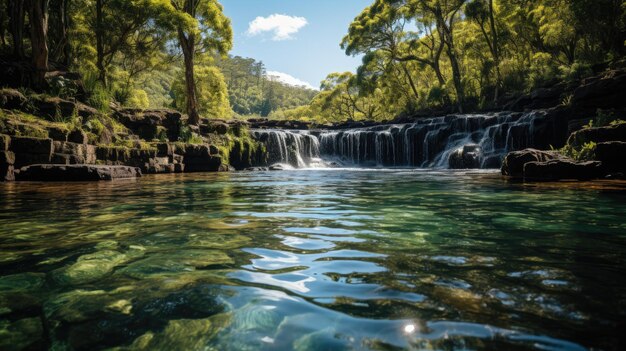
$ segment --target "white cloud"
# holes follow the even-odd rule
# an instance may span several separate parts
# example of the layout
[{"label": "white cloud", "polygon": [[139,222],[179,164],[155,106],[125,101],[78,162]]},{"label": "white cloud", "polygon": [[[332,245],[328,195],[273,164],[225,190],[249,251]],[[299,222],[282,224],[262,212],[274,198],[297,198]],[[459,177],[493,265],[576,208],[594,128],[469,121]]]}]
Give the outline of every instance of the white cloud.
[{"label": "white cloud", "polygon": [[293,86],[302,86],[310,89],[319,90],[316,88],[309,83],[294,77],[286,73],[279,72],[275,71],[268,71],[266,74],[268,78],[273,81],[281,82],[281,83]]},{"label": "white cloud", "polygon": [[279,14],[273,14],[267,17],[258,17],[249,23],[249,27],[247,33],[252,36],[258,35],[265,32],[273,32],[274,34],[272,40],[277,41],[292,39],[292,35],[297,33],[302,28],[308,24],[306,18]]}]

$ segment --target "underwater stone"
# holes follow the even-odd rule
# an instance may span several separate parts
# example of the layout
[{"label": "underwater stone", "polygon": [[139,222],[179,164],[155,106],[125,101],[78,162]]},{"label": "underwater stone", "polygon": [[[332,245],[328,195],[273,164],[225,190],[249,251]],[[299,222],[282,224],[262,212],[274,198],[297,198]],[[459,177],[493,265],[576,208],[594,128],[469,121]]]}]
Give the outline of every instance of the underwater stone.
[{"label": "underwater stone", "polygon": [[29,291],[36,290],[40,288],[44,285],[45,279],[45,275],[42,273],[22,273],[18,274],[0,277],[0,291]]},{"label": "underwater stone", "polygon": [[37,317],[21,319],[16,321],[0,320],[0,349],[8,351],[11,350],[22,350],[27,348],[32,349],[41,349],[45,346],[42,339],[43,335],[43,328],[41,319]]},{"label": "underwater stone", "polygon": [[114,268],[131,260],[142,256],[144,251],[138,250],[130,250],[125,254],[111,250],[103,250],[90,254],[84,255],[78,258],[77,262],[69,266],[57,270],[53,272],[53,279],[60,284],[65,284],[74,285],[88,283],[99,280],[111,273]]},{"label": "underwater stone", "polygon": [[231,258],[221,251],[203,250],[186,250],[178,252],[155,254],[142,260],[135,262],[120,270],[120,272],[134,278],[141,279],[154,275],[171,273],[188,272],[192,271],[198,268],[221,264],[230,264],[233,262]]},{"label": "underwater stone", "polygon": [[293,345],[293,349],[296,351],[315,350],[332,350],[336,351],[347,350],[352,350],[353,348],[347,345],[346,341],[339,339],[336,334],[332,329],[328,328],[312,333],[308,334],[296,340]]},{"label": "underwater stone", "polygon": [[[213,249],[223,250],[240,248],[250,243],[250,238],[240,235],[212,235],[206,238],[202,237],[196,237],[190,240],[188,244],[191,247]],[[237,229],[235,228],[227,228],[230,229]]]},{"label": "underwater stone", "polygon": [[169,322],[163,331],[159,333],[149,332],[139,337],[128,348],[119,348],[116,350],[202,350],[207,349],[207,345],[217,333],[227,322],[226,316],[221,315],[217,315],[209,319],[189,319],[173,320]]}]

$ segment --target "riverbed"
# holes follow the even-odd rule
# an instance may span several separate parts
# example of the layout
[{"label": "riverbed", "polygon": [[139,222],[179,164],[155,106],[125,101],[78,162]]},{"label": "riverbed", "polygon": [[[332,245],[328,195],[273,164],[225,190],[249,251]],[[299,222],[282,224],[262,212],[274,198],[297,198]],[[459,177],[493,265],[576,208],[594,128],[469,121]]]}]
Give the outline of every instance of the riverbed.
[{"label": "riverbed", "polygon": [[464,172],[403,169],[308,169],[291,171],[147,176],[138,180],[91,183],[0,183],[0,350],[31,348],[83,349],[244,350],[617,350],[623,347],[626,305],[626,184],[622,182],[526,184],[503,180],[495,171]]}]

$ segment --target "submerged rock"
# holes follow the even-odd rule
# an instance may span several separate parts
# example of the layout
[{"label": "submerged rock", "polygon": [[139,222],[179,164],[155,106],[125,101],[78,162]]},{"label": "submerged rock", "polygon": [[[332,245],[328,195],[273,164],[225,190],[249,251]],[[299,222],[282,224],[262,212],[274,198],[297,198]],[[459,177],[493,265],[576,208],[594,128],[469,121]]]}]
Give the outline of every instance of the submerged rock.
[{"label": "submerged rock", "polygon": [[27,318],[14,321],[4,320],[0,320],[0,350],[4,350],[8,351],[12,350],[37,349],[42,349],[46,347],[43,338],[43,327],[41,319],[37,317],[34,318]]},{"label": "submerged rock", "polygon": [[16,180],[21,181],[95,181],[121,179],[128,179],[141,177],[141,173],[140,169],[135,167],[121,166],[87,165],[54,165],[40,164],[38,165],[33,165],[21,168]]},{"label": "submerged rock", "polygon": [[45,275],[42,273],[22,273],[18,274],[5,276],[0,277],[0,292],[15,291],[29,291],[36,290],[40,288],[44,285],[45,281]]},{"label": "submerged rock", "polygon": [[202,350],[207,349],[208,344],[227,322],[227,316],[223,315],[219,315],[208,319],[189,319],[173,320],[169,322],[162,332],[149,332],[139,337],[128,347],[119,348],[116,350]]},{"label": "submerged rock", "polygon": [[85,284],[99,280],[110,274],[115,268],[130,261],[138,258],[143,255],[143,250],[134,250],[132,249],[124,253],[112,250],[103,250],[90,254],[84,255],[78,258],[77,262],[71,265],[58,269],[52,273],[53,278],[57,283],[71,285]]},{"label": "submerged rock", "polygon": [[221,251],[207,250],[195,250],[191,249],[177,252],[156,254],[149,257],[133,263],[124,268],[120,272],[133,278],[142,279],[155,275],[172,273],[189,272],[196,269],[214,265],[229,264],[233,262],[231,258]]},{"label": "submerged rock", "polygon": [[580,162],[576,162],[568,160],[551,160],[546,162],[529,162],[524,165],[524,179],[536,181],[551,181],[572,179],[579,180],[588,180],[600,178],[604,175],[602,167],[602,163],[597,161]]},{"label": "submerged rock", "polygon": [[503,175],[518,178],[524,178],[524,165],[530,162],[542,162],[564,158],[555,151],[544,151],[533,149],[523,149],[525,150],[511,152],[504,158],[501,170]]}]

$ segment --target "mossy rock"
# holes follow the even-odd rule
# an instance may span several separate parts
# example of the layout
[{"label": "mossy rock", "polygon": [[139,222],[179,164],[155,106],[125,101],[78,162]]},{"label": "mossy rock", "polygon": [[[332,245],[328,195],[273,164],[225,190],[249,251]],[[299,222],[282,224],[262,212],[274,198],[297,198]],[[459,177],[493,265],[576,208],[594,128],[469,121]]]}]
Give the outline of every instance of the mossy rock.
[{"label": "mossy rock", "polygon": [[155,254],[147,258],[134,262],[121,270],[119,272],[133,278],[142,279],[152,276],[166,274],[173,274],[192,271],[196,269],[216,265],[224,265],[233,263],[232,259],[223,252],[214,250],[196,250],[192,249],[178,252]]},{"label": "mossy rock", "polygon": [[162,332],[149,332],[139,337],[128,348],[119,348],[116,350],[206,350],[208,344],[227,323],[227,317],[221,315],[217,315],[209,319],[189,319],[173,320],[168,323]]},{"label": "mossy rock", "polygon": [[45,283],[45,275],[42,273],[22,273],[0,277],[0,292],[24,291],[31,291],[40,289]]},{"label": "mossy rock", "polygon": [[251,240],[250,238],[240,235],[211,235],[206,237],[202,236],[193,238],[188,242],[188,246],[195,248],[209,249],[226,250],[235,249],[243,247],[249,244]]},{"label": "mossy rock", "polygon": [[76,263],[59,269],[52,273],[53,278],[57,283],[67,285],[75,285],[88,283],[100,280],[110,274],[116,267],[142,256],[143,250],[130,250],[125,253],[117,251],[105,249],[79,257]]},{"label": "mossy rock", "polygon": [[37,349],[44,347],[43,334],[43,325],[41,319],[37,317],[21,319],[16,321],[0,320],[0,350],[4,350],[8,351],[12,350]]}]

